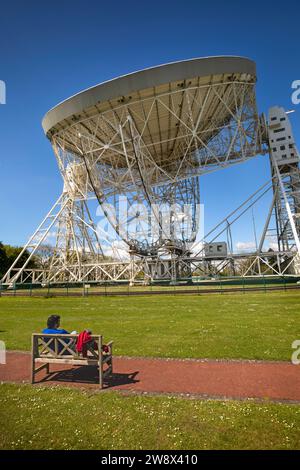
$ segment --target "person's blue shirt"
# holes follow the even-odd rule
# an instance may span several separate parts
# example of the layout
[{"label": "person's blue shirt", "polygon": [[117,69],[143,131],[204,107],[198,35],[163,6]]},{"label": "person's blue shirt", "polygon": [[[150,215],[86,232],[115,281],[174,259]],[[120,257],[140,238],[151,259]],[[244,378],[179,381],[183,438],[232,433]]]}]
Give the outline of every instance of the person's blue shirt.
[{"label": "person's blue shirt", "polygon": [[44,329],[43,329],[42,333],[47,334],[70,334],[64,329],[56,329],[46,328]]}]

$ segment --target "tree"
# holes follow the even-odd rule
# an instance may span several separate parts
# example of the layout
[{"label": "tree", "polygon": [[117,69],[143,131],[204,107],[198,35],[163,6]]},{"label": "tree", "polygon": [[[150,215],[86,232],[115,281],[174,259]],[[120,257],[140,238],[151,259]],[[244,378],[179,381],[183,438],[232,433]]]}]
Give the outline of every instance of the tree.
[{"label": "tree", "polygon": [[[23,247],[19,247],[8,245],[4,245],[8,261],[8,267],[10,267],[14,262],[20,254],[23,249]],[[29,253],[26,249],[18,261],[15,267],[17,268],[22,267],[24,263],[25,263],[29,256]],[[32,258],[26,267],[29,268],[34,268],[35,266],[35,262]]]},{"label": "tree", "polygon": [[[24,247],[16,247],[9,245],[4,245],[0,242],[0,280],[4,276],[20,254]],[[21,268],[30,255],[26,249],[20,258],[14,268]],[[31,269],[36,267],[36,259],[31,259],[27,265],[27,268]]]},{"label": "tree", "polygon": [[54,247],[48,244],[44,244],[46,245],[41,245],[37,250],[34,255],[34,260],[36,267],[43,269],[47,269],[50,265],[50,262],[52,257],[54,253]]},{"label": "tree", "polygon": [[0,241],[0,277],[1,279],[7,270],[8,264],[8,260],[6,252],[4,245]]}]

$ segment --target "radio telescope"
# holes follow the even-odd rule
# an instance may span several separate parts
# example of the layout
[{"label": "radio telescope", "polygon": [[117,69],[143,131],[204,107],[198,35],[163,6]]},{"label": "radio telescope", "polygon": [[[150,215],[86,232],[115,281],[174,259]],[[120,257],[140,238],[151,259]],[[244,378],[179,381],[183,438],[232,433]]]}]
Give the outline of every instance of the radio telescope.
[{"label": "radio telescope", "polygon": [[[287,207],[284,195],[289,183],[300,189],[298,165],[299,157],[296,147],[289,167],[281,165],[269,141],[273,120],[270,126],[257,112],[255,96],[256,70],[254,61],[239,57],[210,57],[177,62],[150,68],[114,79],[88,89],[57,105],[46,114],[42,123],[45,133],[52,145],[64,183],[62,194],[25,247],[31,255],[21,268],[14,264],[2,280],[7,283],[32,281],[45,283],[71,281],[77,282],[126,279],[133,282],[140,272],[145,279],[164,278],[175,280],[180,277],[189,277],[195,267],[205,269],[206,262],[234,260],[233,253],[222,252],[219,256],[211,255],[202,248],[196,257],[190,252],[199,228],[200,176],[247,160],[270,149],[274,198],[270,214],[275,209],[281,230],[279,253],[290,253],[298,242],[297,229],[292,212],[298,213],[299,200],[294,194]],[[107,242],[99,232],[88,205],[93,198],[97,201],[118,242],[127,250],[128,258],[117,258],[112,250],[107,258]],[[30,259],[49,238],[50,233],[53,239],[53,253],[45,270],[27,270]],[[265,228],[265,236],[271,219],[271,214]],[[280,119],[278,111],[274,115]]]}]

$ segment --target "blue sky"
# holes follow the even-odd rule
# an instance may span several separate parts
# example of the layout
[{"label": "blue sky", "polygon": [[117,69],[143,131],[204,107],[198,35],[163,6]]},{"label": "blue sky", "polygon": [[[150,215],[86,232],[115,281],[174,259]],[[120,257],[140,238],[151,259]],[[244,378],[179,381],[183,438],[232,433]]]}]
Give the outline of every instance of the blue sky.
[{"label": "blue sky", "polygon": [[[0,79],[7,83],[7,105],[0,105],[0,194],[1,200],[0,239],[5,243],[24,244],[59,195],[62,188],[62,182],[50,144],[43,134],[40,121],[47,110],[62,100],[83,89],[113,77],[147,67],[176,60],[213,55],[241,55],[253,59],[257,65],[257,98],[259,112],[265,112],[275,103],[296,111],[291,117],[296,139],[300,148],[300,105],[296,106],[291,103],[291,83],[300,78],[300,62],[299,33],[300,5],[298,1],[289,0],[285,2],[255,1],[245,3],[233,0],[208,2],[202,1],[154,0],[150,2],[116,0],[111,2],[66,0],[48,2],[12,0],[1,4],[0,55]],[[259,157],[250,162],[206,176],[201,181],[202,200],[205,204],[205,221],[208,228],[269,178],[269,165],[266,157]],[[253,228],[244,223],[239,229],[236,240],[249,241]],[[256,211],[257,225],[262,225],[263,209]]]}]

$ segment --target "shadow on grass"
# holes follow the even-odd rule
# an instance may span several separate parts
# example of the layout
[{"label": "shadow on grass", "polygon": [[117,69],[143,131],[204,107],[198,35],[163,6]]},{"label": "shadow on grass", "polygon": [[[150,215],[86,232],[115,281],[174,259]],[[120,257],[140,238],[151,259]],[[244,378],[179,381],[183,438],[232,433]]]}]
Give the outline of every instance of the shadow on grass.
[{"label": "shadow on grass", "polygon": [[[94,366],[79,366],[81,367],[51,372],[45,376],[45,377],[35,383],[52,382],[60,382],[80,384],[99,384],[99,379],[98,368]],[[140,381],[136,379],[136,377],[140,371],[137,371],[126,374],[114,373],[111,376],[104,378],[104,388],[112,388],[123,385],[134,384]]]}]

